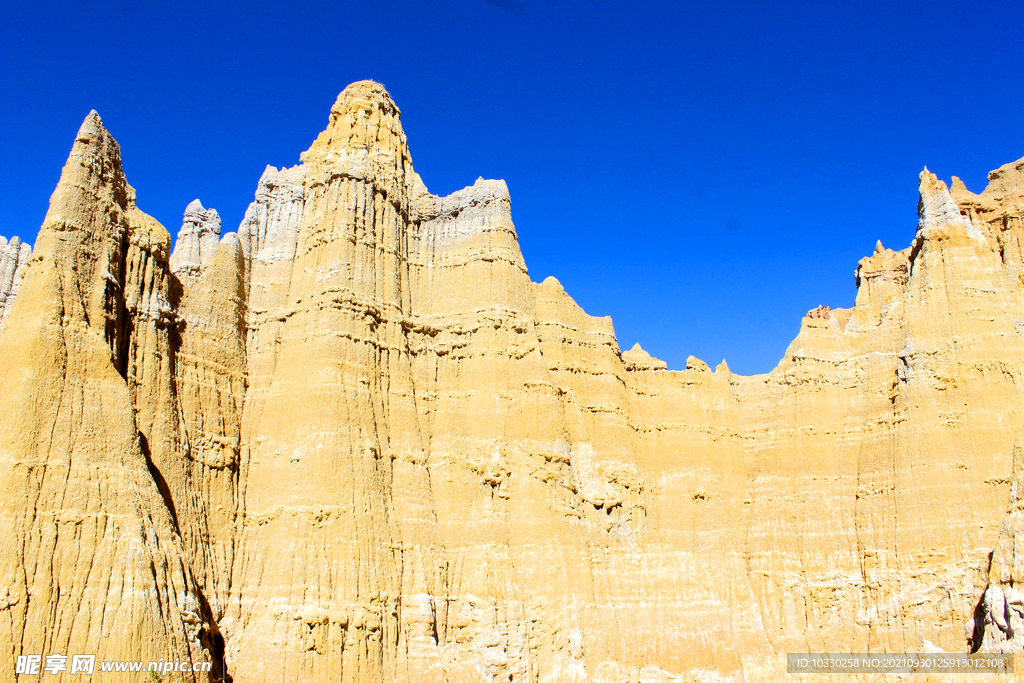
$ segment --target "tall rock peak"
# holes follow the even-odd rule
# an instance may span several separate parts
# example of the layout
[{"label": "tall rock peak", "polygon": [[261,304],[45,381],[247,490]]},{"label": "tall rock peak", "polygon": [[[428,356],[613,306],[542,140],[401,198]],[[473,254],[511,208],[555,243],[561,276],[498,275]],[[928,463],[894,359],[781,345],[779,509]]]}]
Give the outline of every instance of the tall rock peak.
[{"label": "tall rock peak", "polygon": [[400,120],[400,111],[382,85],[371,81],[361,81],[351,85],[341,92],[331,110],[328,127],[317,138],[309,149],[300,156],[303,163],[315,171],[316,175],[307,178],[307,186],[318,185],[340,176],[371,182],[395,201],[399,195],[409,195],[414,181],[411,158]]},{"label": "tall rock peak", "polygon": [[172,658],[192,662],[211,661],[214,628],[193,573],[194,559],[185,551],[163,473],[170,473],[165,457],[172,449],[175,416],[169,367],[172,356],[170,278],[167,268],[169,236],[159,223],[139,210],[122,170],[120,148],[95,112],[89,114],[78,132],[38,237],[36,252],[25,272],[0,342],[0,490],[11,493],[0,504],[0,515],[11,539],[0,544],[0,588],[7,627],[0,634],[0,680],[13,680],[14,654],[90,652],[102,660],[136,656],[142,659]]},{"label": "tall rock peak", "polygon": [[362,80],[349,85],[339,94],[331,110],[331,120],[362,111],[364,115],[371,115],[374,110],[379,110],[387,115],[400,116],[401,112],[383,85],[375,81],[369,80]]},{"label": "tall rock peak", "polygon": [[104,126],[98,114],[93,110],[85,119],[79,130],[58,184],[50,200],[50,205],[37,239],[36,255],[39,260],[54,267],[60,278],[73,277],[74,287],[65,287],[65,296],[77,298],[89,324],[102,329],[115,356],[123,340],[118,332],[124,321],[122,310],[126,246],[135,205],[135,194],[125,177],[122,167],[120,147]]},{"label": "tall rock peak", "polygon": [[919,238],[946,238],[955,234],[966,236],[984,243],[984,237],[970,219],[962,215],[959,207],[945,184],[925,168],[920,175],[919,227],[918,234]]}]

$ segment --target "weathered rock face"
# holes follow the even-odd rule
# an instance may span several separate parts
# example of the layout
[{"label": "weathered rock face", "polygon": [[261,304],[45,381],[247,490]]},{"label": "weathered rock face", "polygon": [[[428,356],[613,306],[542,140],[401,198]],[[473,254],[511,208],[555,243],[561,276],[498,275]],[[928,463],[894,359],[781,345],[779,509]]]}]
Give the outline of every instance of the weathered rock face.
[{"label": "weathered rock face", "polygon": [[587,316],[554,278],[532,283],[520,252],[504,181],[482,180],[447,197],[432,196],[414,171],[397,107],[379,83],[349,85],[332,108],[328,127],[290,170],[267,167],[238,233],[222,235],[217,212],[190,203],[172,256],[166,231],[136,208],[112,139],[92,114],[82,128],[0,339],[0,458],[4,526],[15,530],[0,550],[1,648],[11,655],[76,648],[112,659],[215,660],[212,676],[244,681],[566,681],[771,680],[783,678],[786,651],[917,651],[927,642],[952,651],[983,647],[1017,647],[1016,492],[1005,524],[1015,438],[1024,426],[1024,280],[1021,275],[1024,161],[1001,167],[980,196],[921,173],[920,223],[909,249],[877,248],[858,265],[855,307],[811,310],[781,364],[770,374],[743,378],[692,357],[677,373],[639,347],[621,353],[610,319]]},{"label": "weathered rock face", "polygon": [[1019,439],[1014,449],[1014,478],[1011,486],[1010,505],[1002,521],[1002,527],[988,566],[987,578],[988,582],[983,595],[976,608],[974,617],[967,625],[967,634],[973,651],[1021,653],[1024,649],[1024,595],[1020,592],[1024,586],[1024,446]]},{"label": "weathered rock face", "polygon": [[1013,439],[1021,425],[1021,288],[987,240],[985,226],[976,226],[958,210],[945,186],[926,170],[921,176],[920,224],[911,248],[897,253],[880,247],[858,266],[858,296],[853,311],[833,311],[830,317],[807,318],[780,366],[767,377],[742,379],[738,399],[747,406],[748,451],[750,579],[769,635],[782,650],[914,651],[925,639],[947,650],[963,649],[962,626],[978,596],[981,567],[994,542],[1008,490]]},{"label": "weathered rock face", "polygon": [[184,274],[193,275],[200,271],[212,258],[217,249],[221,232],[221,218],[215,209],[205,210],[197,198],[186,207],[183,223],[178,232],[177,239],[170,261],[171,270],[180,276]]},{"label": "weathered rock face", "polygon": [[14,661],[18,655],[50,653],[95,653],[99,659],[173,659],[193,662],[210,661],[212,624],[191,568],[194,561],[182,545],[172,508],[152,459],[145,421],[158,405],[153,398],[168,390],[171,353],[167,335],[176,318],[168,297],[169,234],[157,223],[136,208],[134,193],[121,172],[119,148],[93,111],[84,121],[58,185],[0,341],[0,487],[2,491],[0,563],[2,681],[14,681]]},{"label": "weathered rock face", "polygon": [[22,243],[19,237],[12,237],[10,241],[0,235],[0,333],[2,333],[4,324],[11,308],[20,285],[25,267],[31,255],[31,245]]}]

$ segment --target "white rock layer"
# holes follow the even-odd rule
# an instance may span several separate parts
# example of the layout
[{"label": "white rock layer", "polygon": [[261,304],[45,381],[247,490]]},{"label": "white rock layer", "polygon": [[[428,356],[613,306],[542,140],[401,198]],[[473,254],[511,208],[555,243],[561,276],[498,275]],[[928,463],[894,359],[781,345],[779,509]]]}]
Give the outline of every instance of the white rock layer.
[{"label": "white rock layer", "polygon": [[212,258],[217,248],[221,231],[221,218],[215,209],[204,209],[199,199],[195,199],[186,207],[183,223],[179,231],[170,261],[171,271],[179,275],[185,273],[194,275],[200,271]]},{"label": "white rock layer", "polygon": [[0,235],[0,333],[2,333],[5,321],[13,304],[23,276],[24,270],[31,255],[32,250],[30,245],[21,242],[20,238],[12,237],[9,241]]}]

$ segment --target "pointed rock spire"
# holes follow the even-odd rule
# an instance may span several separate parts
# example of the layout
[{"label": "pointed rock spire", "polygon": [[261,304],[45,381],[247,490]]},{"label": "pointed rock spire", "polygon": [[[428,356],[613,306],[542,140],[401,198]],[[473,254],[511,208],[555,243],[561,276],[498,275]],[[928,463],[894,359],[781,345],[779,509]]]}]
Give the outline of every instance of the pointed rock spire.
[{"label": "pointed rock spire", "polygon": [[196,273],[212,258],[216,251],[221,233],[221,218],[215,209],[204,209],[199,199],[194,199],[186,208],[182,225],[179,230],[175,246],[170,258],[171,270],[176,273]]},{"label": "pointed rock spire", "polygon": [[957,176],[952,176],[950,188],[951,195],[955,198],[959,195],[967,195],[972,194],[967,188],[962,179]]},{"label": "pointed rock spire", "polygon": [[[171,410],[160,410],[147,396],[170,395],[170,334],[153,318],[167,310],[167,231],[138,209],[121,167],[120,148],[95,112],[89,113],[78,132],[40,232],[35,256],[26,271],[0,343],[0,490],[5,491],[0,510],[8,540],[0,543],[4,601],[18,609],[9,611],[0,646],[5,652],[92,652],[100,659],[165,658],[196,662],[212,658],[201,640],[211,629],[178,530],[177,519],[162,492],[159,455],[174,438],[159,433],[153,424],[172,424]],[[75,520],[76,533],[63,534],[55,520]],[[32,472],[61,472],[59,477],[36,477]],[[44,539],[42,543],[18,543],[12,539]]]},{"label": "pointed rock spire", "polygon": [[315,185],[340,175],[373,182],[390,196],[411,195],[414,173],[405,135],[400,122],[401,111],[381,84],[366,80],[351,84],[341,92],[331,110],[328,127],[301,156],[303,163],[321,173],[319,177],[309,178],[308,184]]},{"label": "pointed rock spire", "polygon": [[663,370],[667,369],[667,363],[659,359],[653,357],[645,350],[641,346],[638,341],[630,350],[622,353],[622,359],[626,369],[631,371],[642,370]]},{"label": "pointed rock spire", "polygon": [[44,263],[52,262],[58,271],[76,279],[76,286],[65,290],[68,295],[75,294],[85,308],[85,319],[94,322],[109,320],[106,311],[114,305],[115,290],[123,285],[121,274],[124,246],[130,223],[129,213],[134,207],[134,189],[127,183],[122,168],[120,147],[104,126],[98,114],[92,110],[85,118],[79,130],[58,184],[51,197],[49,209],[39,232],[35,250],[37,256]]},{"label": "pointed rock spire", "polygon": [[952,197],[946,185],[925,167],[920,176],[920,193],[918,238],[928,239],[939,236],[964,235],[986,244],[985,238],[966,216],[962,215],[959,207]]},{"label": "pointed rock spire", "polygon": [[248,207],[238,230],[238,236],[243,252],[248,260],[260,259],[264,262],[289,262],[294,258],[298,231],[303,211],[305,167],[301,165],[279,169],[268,165],[259,181],[254,201]]}]

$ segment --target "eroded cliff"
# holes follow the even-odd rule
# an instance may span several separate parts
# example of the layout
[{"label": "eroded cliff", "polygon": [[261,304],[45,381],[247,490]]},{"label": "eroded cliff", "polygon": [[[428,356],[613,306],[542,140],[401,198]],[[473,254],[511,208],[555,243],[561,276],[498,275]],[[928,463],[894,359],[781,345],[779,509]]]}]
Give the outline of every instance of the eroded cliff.
[{"label": "eroded cliff", "polygon": [[567,681],[772,680],[784,677],[786,651],[916,651],[926,643],[951,651],[1013,641],[1014,522],[1002,523],[1010,493],[1014,441],[1024,423],[1023,160],[995,170],[981,196],[922,172],[919,226],[909,249],[878,248],[858,265],[855,307],[813,310],[775,371],[745,378],[691,357],[684,371],[673,371],[638,347],[621,353],[610,319],[588,316],[553,278],[534,284],[520,253],[505,182],[484,179],[447,197],[432,196],[414,170],[397,107],[381,85],[366,80],[347,87],[332,108],[328,127],[290,170],[267,167],[239,231],[222,235],[217,211],[189,204],[172,254],[168,232],[137,208],[114,142],[93,113],[82,126],[33,253],[6,245],[0,273],[0,309],[10,312],[0,338],[0,513],[13,533],[0,547],[0,649],[11,657],[0,680],[13,680],[17,655],[72,649],[113,659],[215,661],[210,677],[249,681]]}]

